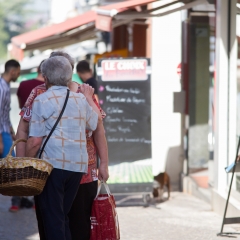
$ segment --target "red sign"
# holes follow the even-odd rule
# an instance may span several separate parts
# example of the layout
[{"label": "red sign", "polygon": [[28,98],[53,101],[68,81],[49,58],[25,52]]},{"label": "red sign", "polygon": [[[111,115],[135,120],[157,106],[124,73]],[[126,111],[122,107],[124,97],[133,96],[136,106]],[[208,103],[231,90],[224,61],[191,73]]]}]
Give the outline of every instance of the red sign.
[{"label": "red sign", "polygon": [[147,70],[147,60],[145,59],[125,59],[123,60],[104,60],[101,62],[102,72],[102,81],[132,81],[136,80],[137,81],[146,80],[148,79]]},{"label": "red sign", "polygon": [[111,32],[112,30],[112,18],[109,16],[101,15],[97,15],[96,21],[95,24],[96,28],[103,31]]},{"label": "red sign", "polygon": [[177,73],[180,77],[181,75],[181,63],[179,63],[177,67]]}]

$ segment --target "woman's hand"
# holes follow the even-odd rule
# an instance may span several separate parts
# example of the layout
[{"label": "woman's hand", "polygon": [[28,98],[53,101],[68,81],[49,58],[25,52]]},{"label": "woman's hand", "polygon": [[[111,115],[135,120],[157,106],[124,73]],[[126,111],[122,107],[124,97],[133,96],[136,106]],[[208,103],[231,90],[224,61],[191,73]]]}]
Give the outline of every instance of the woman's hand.
[{"label": "woman's hand", "polygon": [[101,182],[102,181],[106,182],[108,180],[109,176],[108,168],[108,164],[100,163],[100,165],[98,171],[98,178]]},{"label": "woman's hand", "polygon": [[81,91],[82,93],[87,99],[92,98],[92,97],[94,93],[94,88],[93,88],[88,84],[82,84],[80,85],[81,87]]}]

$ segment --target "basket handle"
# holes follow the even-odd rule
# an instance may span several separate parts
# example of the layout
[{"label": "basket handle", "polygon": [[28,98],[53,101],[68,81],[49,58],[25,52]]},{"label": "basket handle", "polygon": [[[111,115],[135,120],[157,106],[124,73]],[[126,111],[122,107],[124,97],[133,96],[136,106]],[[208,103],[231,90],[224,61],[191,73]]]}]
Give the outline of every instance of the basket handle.
[{"label": "basket handle", "polygon": [[14,141],[11,147],[7,156],[8,157],[10,157],[13,150],[16,145],[20,142],[27,142],[27,140],[25,139],[19,139],[15,141]]}]

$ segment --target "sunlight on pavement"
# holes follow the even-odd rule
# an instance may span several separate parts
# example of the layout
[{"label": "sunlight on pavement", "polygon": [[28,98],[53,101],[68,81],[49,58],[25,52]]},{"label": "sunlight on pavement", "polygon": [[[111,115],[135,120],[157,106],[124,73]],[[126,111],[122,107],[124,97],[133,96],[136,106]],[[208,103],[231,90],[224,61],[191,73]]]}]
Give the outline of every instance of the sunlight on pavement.
[{"label": "sunlight on pavement", "polygon": [[37,233],[35,234],[30,236],[25,239],[29,240],[39,240],[39,234]]}]

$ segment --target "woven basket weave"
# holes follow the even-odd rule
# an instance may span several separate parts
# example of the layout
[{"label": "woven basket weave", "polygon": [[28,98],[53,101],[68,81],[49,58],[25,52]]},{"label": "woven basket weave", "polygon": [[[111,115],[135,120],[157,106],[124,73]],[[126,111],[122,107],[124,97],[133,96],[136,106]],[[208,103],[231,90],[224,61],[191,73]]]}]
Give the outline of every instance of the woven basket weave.
[{"label": "woven basket weave", "polygon": [[53,168],[51,164],[43,160],[35,158],[23,157],[12,157],[11,154],[13,149],[17,143],[22,142],[26,142],[26,139],[19,139],[14,142],[6,158],[0,159],[0,192],[2,195],[13,196],[32,196],[37,195],[41,193],[45,185],[47,179]]}]

